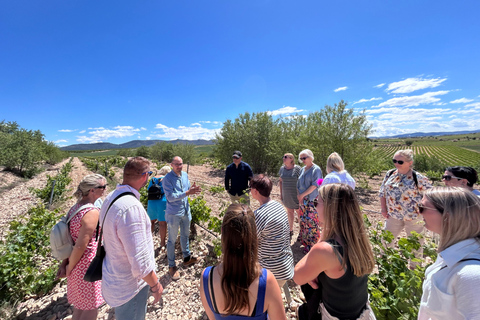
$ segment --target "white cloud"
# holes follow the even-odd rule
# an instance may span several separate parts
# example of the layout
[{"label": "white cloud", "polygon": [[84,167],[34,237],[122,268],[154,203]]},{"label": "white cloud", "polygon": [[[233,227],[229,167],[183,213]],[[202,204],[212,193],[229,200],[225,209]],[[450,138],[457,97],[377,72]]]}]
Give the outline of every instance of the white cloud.
[{"label": "white cloud", "polygon": [[150,137],[146,137],[146,140],[151,140],[151,138]]},{"label": "white cloud", "polygon": [[444,113],[449,113],[451,109],[443,108],[436,108],[432,109],[424,108],[412,108],[390,107],[383,107],[385,108],[365,110],[367,114],[373,114],[388,113],[393,115],[397,114],[401,115],[402,114],[410,115],[412,117],[412,121],[417,119],[418,114],[423,114],[436,115]]},{"label": "white cloud", "polygon": [[192,123],[191,126],[200,126],[201,128],[201,124],[199,123]]},{"label": "white cloud", "polygon": [[455,100],[449,102],[453,104],[460,103],[466,103],[474,101],[472,100],[474,99],[461,98],[459,99],[457,99]]},{"label": "white cloud", "polygon": [[344,91],[348,89],[348,87],[346,86],[342,87],[340,87],[336,89],[334,89],[334,92]]},{"label": "white cloud", "polygon": [[380,83],[382,84],[375,85],[374,88],[379,88],[383,87],[386,83]]},{"label": "white cloud", "polygon": [[61,143],[65,143],[69,141],[68,140],[62,139],[54,141],[55,144]]},{"label": "white cloud", "polygon": [[472,107],[478,109],[480,109],[480,102],[475,102],[477,103],[473,103],[465,105],[466,109],[468,107]]},{"label": "white cloud", "polygon": [[434,88],[440,86],[442,82],[446,81],[446,78],[441,79],[441,78],[432,79],[414,78],[408,78],[401,81],[390,83],[387,88],[386,91],[390,93],[407,93],[428,88]]},{"label": "white cloud", "polygon": [[268,114],[274,116],[286,114],[289,114],[298,113],[306,110],[301,109],[297,109],[296,107],[286,106],[285,108],[285,106],[281,108],[273,111],[267,111]]},{"label": "white cloud", "polygon": [[383,98],[380,97],[376,98],[374,97],[370,99],[361,99],[353,103],[353,105],[359,103],[369,102],[372,101],[382,100]]},{"label": "white cloud", "polygon": [[199,123],[210,124],[216,125],[220,125],[223,123],[219,121],[199,121]]},{"label": "white cloud", "polygon": [[87,130],[83,130],[78,133],[82,134],[86,132],[86,131]]},{"label": "white cloud", "polygon": [[144,131],[148,130],[146,128],[142,127],[141,126],[140,130]]},{"label": "white cloud", "polygon": [[169,127],[160,123],[154,128],[159,131],[150,134],[149,137],[151,139],[178,139],[191,140],[202,139],[209,140],[215,138],[215,134],[221,130],[219,129],[210,129],[204,128],[200,125],[196,123],[188,127],[186,126],[180,126],[177,128]]},{"label": "white cloud", "polygon": [[468,122],[462,119],[455,119],[450,122],[450,123],[453,127],[458,128],[468,127],[469,126]]},{"label": "white cloud", "polygon": [[83,143],[94,143],[99,142],[106,141],[111,138],[121,138],[133,136],[143,129],[139,128],[135,128],[131,126],[117,126],[112,129],[107,129],[102,127],[96,128],[89,128],[90,132],[87,133],[91,136],[77,136],[77,141]]},{"label": "white cloud", "polygon": [[67,133],[76,131],[78,129],[61,129],[57,131],[59,132],[63,132]]},{"label": "white cloud", "polygon": [[372,108],[377,108],[387,106],[404,106],[409,107],[414,106],[418,106],[422,104],[431,104],[440,101],[440,98],[435,97],[439,95],[445,95],[450,91],[444,90],[446,91],[428,92],[421,95],[411,96],[406,96],[393,98],[381,103],[376,106],[372,106]]}]

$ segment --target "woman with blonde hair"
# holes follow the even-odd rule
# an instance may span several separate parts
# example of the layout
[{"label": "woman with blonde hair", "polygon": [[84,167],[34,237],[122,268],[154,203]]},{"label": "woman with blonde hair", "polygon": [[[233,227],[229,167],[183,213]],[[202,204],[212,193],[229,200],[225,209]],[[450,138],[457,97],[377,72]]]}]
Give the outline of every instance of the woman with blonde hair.
[{"label": "woman with blonde hair", "polygon": [[342,159],[338,153],[334,152],[328,157],[326,171],[327,169],[327,174],[323,180],[322,186],[327,184],[334,183],[343,183],[351,186],[354,190],[356,185],[355,181],[348,172],[344,169],[344,163]]},{"label": "woman with blonde hair", "polygon": [[234,203],[227,208],[222,225],[222,249],[223,255],[221,263],[215,267],[208,267],[203,271],[200,286],[200,291],[202,303],[210,320],[245,319],[243,318],[262,319],[278,319],[286,318],[280,290],[273,274],[266,269],[262,269],[258,263],[257,238],[256,224],[254,215],[250,208],[246,205]]},{"label": "woman with blonde hair", "polygon": [[480,199],[470,191],[464,188],[457,187],[435,188],[428,190],[419,207],[427,229],[440,235],[437,258],[434,264],[427,268],[423,285],[423,293],[419,310],[418,319],[478,319],[480,312],[480,304],[478,298],[478,289],[480,285]]},{"label": "woman with blonde hair", "polygon": [[[159,222],[160,244],[160,248],[165,248],[166,244],[167,226],[165,217],[166,203],[166,199],[165,194],[163,190],[162,181],[165,175],[171,171],[171,167],[167,165],[160,169],[158,174],[150,179],[147,189],[149,190],[149,197],[147,205],[147,213],[150,218],[151,222],[151,228],[153,233],[157,221]],[[157,191],[154,195],[152,191],[153,190]]]},{"label": "woman with blonde hair", "polygon": [[[375,264],[373,252],[367,234],[358,200],[352,188],[345,184],[330,184],[321,187],[317,207],[320,223],[324,226],[320,241],[312,247],[309,253],[300,260],[295,267],[294,281],[302,286],[307,302],[299,308],[298,313],[299,319],[376,319],[370,307],[368,301],[368,274],[372,272]],[[315,294],[312,289],[316,289]]]},{"label": "woman with blonde hair", "polygon": [[295,210],[299,210],[299,202],[297,196],[297,182],[301,171],[301,167],[295,164],[295,159],[294,155],[290,153],[286,153],[283,157],[283,166],[280,168],[279,173],[280,198],[287,211],[290,231],[290,241],[293,235],[293,227],[295,214]]},{"label": "woman with blonde hair", "polygon": [[318,223],[318,215],[313,201],[318,197],[318,186],[317,181],[323,177],[320,167],[314,163],[313,164],[314,158],[312,151],[307,148],[299,153],[299,161],[303,162],[305,165],[301,170],[297,183],[297,196],[300,206],[300,229],[298,239],[304,247],[304,253],[307,253],[318,240],[320,236],[320,229]]},{"label": "woman with blonde hair", "polygon": [[[410,149],[396,151],[392,160],[396,168],[388,171],[384,179],[379,192],[381,207],[381,213],[386,220],[385,225],[385,230],[390,231],[394,237],[394,241],[388,244],[392,248],[395,244],[395,240],[404,228],[408,237],[413,230],[418,233],[422,233],[423,229],[423,224],[419,218],[418,206],[426,190],[432,187],[427,177],[413,170],[413,151]],[[422,249],[415,251],[416,258],[422,256]],[[411,262],[409,267],[413,269],[418,263]],[[423,239],[419,240],[423,245]]]},{"label": "woman with blonde hair", "polygon": [[69,257],[63,261],[57,274],[58,279],[67,276],[67,294],[68,302],[73,305],[73,319],[82,320],[97,319],[98,307],[104,303],[101,292],[101,281],[89,282],[83,280],[85,273],[96,254],[97,244],[96,237],[98,218],[99,220],[99,210],[94,206],[94,202],[104,194],[106,187],[106,180],[102,175],[96,174],[91,174],[84,177],[78,186],[74,195],[78,200],[76,204],[69,210],[67,216],[74,215],[69,224],[69,230],[75,245]]}]

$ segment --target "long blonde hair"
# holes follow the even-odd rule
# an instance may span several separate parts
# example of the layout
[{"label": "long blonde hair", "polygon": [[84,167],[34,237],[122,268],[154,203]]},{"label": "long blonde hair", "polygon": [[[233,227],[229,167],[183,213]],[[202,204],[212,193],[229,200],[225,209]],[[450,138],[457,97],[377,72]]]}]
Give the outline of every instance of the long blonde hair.
[{"label": "long blonde hair", "polygon": [[323,241],[334,238],[336,236],[340,237],[344,242],[344,254],[342,262],[342,267],[346,268],[346,261],[349,261],[355,275],[359,277],[372,272],[375,262],[373,253],[366,230],[358,201],[353,189],[349,185],[336,183],[334,184],[328,184],[320,188],[319,196],[321,197],[324,203],[324,230],[321,237]]},{"label": "long blonde hair", "polygon": [[345,170],[343,161],[339,154],[337,152],[333,152],[328,158],[327,161],[327,165],[326,167],[327,173],[332,173],[330,172],[335,171],[339,173],[343,172]]},{"label": "long blonde hair", "polygon": [[442,228],[438,250],[440,252],[453,245],[465,239],[476,238],[480,243],[480,198],[467,189],[456,187],[434,187],[426,192],[425,196],[439,212],[443,215]]}]

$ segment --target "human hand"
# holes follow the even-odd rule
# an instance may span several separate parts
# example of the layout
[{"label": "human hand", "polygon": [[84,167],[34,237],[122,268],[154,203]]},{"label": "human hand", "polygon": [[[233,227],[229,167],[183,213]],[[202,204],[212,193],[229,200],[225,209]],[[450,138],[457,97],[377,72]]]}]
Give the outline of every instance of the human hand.
[{"label": "human hand", "polygon": [[64,260],[63,260],[59,267],[59,268],[56,275],[55,280],[62,279],[60,278],[65,278],[67,276],[66,273],[66,266],[68,262],[68,260],[66,259]]},{"label": "human hand", "polygon": [[200,186],[196,186],[196,183],[194,182],[190,189],[187,191],[187,195],[198,194],[201,192],[201,188]]},{"label": "human hand", "polygon": [[387,219],[389,216],[387,212],[382,211],[381,213],[383,217]]},{"label": "human hand", "polygon": [[303,202],[303,196],[299,195],[297,195],[297,199],[298,199],[300,206]]},{"label": "human hand", "polygon": [[67,277],[70,276],[71,273],[74,267],[75,266],[71,266],[73,265],[69,263],[66,266],[66,275]]},{"label": "human hand", "polygon": [[[153,287],[153,289],[151,286],[150,291],[151,295],[155,298],[154,299],[152,303],[153,304],[157,303],[160,299],[162,295],[163,291],[163,287],[162,284],[158,283],[158,284]],[[158,291],[156,290],[158,287]]]}]

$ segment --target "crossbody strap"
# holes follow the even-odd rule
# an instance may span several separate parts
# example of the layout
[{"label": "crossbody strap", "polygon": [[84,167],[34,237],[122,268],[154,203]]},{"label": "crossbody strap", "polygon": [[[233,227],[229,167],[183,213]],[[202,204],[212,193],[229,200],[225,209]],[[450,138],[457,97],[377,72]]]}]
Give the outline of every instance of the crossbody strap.
[{"label": "crossbody strap", "polygon": [[[480,261],[480,259],[476,258],[467,258],[463,259],[457,262],[455,265],[465,261]],[[443,267],[439,269],[439,271],[447,267],[447,265],[443,266]]]},{"label": "crossbody strap", "polygon": [[100,255],[100,250],[99,250],[101,246],[101,242],[103,234],[103,230],[104,222],[109,210],[115,201],[116,201],[120,198],[126,195],[131,195],[135,197],[135,194],[131,192],[126,192],[118,195],[110,204],[105,213],[104,219],[103,219],[102,223],[102,227],[100,231],[100,237],[99,234],[99,222],[97,223],[96,236],[96,241],[98,242],[97,246],[97,250],[96,255]]},{"label": "crossbody strap", "polygon": [[67,217],[66,223],[69,224],[69,223],[76,215],[78,213],[84,209],[89,208],[96,209],[96,207],[90,204],[85,204],[79,208],[71,215]]}]

